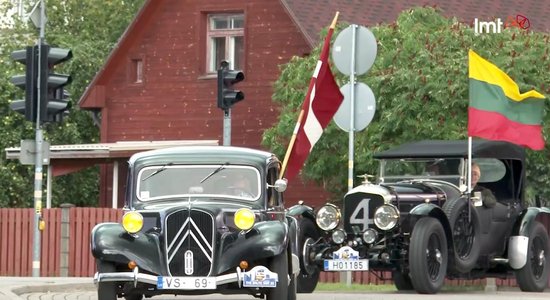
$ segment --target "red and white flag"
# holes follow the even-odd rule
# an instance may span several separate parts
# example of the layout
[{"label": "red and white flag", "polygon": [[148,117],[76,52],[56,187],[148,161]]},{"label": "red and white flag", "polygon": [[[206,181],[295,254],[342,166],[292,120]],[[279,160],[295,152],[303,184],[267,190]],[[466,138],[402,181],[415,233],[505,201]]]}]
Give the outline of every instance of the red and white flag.
[{"label": "red and white flag", "polygon": [[329,29],[315,70],[311,79],[309,87],[292,138],[283,163],[283,169],[280,175],[284,175],[285,166],[287,166],[285,177],[289,180],[293,178],[299,172],[316,142],[320,139],[324,129],[329,123],[339,108],[343,100],[343,97],[331,71],[328,61],[330,42],[336,23],[339,14],[337,13]]}]

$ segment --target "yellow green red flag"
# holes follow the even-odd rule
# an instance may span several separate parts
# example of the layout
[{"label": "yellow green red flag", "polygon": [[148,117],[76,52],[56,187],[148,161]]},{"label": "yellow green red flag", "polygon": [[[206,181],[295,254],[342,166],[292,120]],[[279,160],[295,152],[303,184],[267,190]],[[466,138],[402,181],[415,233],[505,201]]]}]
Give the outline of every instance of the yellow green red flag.
[{"label": "yellow green red flag", "polygon": [[542,123],[545,96],[534,90],[523,93],[520,93],[518,85],[505,73],[494,65],[481,57],[473,51],[469,49],[469,91],[468,130],[469,136],[475,136],[491,140],[500,140],[510,142],[536,150],[544,149],[544,140],[542,136]]}]

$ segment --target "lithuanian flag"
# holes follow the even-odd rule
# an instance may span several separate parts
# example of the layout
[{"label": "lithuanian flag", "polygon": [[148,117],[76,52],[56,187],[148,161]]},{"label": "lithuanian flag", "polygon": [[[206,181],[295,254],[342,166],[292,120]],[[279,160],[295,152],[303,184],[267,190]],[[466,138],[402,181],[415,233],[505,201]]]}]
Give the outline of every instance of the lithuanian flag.
[{"label": "lithuanian flag", "polygon": [[544,141],[542,135],[542,121],[544,110],[544,96],[534,90],[520,94],[518,85],[505,73],[494,65],[481,57],[473,51],[469,49],[469,97],[470,101],[468,113],[468,136],[475,136],[491,140],[500,140],[510,142],[536,150],[544,149]]}]

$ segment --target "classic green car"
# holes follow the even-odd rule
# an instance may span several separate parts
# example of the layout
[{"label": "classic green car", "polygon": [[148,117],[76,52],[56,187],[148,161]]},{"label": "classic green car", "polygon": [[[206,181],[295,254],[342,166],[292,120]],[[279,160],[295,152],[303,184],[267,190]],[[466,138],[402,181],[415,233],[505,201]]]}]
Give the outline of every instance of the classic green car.
[{"label": "classic green car", "polygon": [[129,161],[129,171],[126,192],[125,214],[121,223],[99,223],[91,232],[91,249],[97,263],[97,272],[94,277],[98,290],[98,299],[111,300],[121,296],[131,300],[162,294],[188,295],[218,293],[237,294],[248,294],[258,297],[266,296],[268,300],[296,299],[296,277],[299,273],[297,222],[295,218],[288,215],[283,205],[283,192],[286,188],[286,180],[279,178],[280,161],[271,153],[243,148],[224,146],[190,146],[149,151],[133,155]]}]

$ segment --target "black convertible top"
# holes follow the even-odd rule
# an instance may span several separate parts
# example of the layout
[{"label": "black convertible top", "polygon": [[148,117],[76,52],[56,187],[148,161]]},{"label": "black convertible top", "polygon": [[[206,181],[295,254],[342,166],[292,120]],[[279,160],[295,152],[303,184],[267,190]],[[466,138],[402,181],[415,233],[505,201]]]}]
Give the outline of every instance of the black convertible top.
[{"label": "black convertible top", "polygon": [[[467,157],[468,153],[468,141],[466,140],[455,140],[451,141],[443,140],[427,140],[419,141],[403,144],[394,148],[375,154],[374,158],[378,159],[401,158],[438,158],[461,157]],[[501,141],[491,141],[480,139],[474,139],[472,142],[472,158],[479,158],[515,159],[524,161],[525,157],[525,149],[517,145]]]}]

